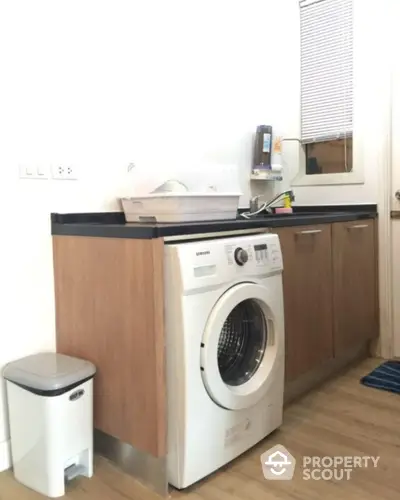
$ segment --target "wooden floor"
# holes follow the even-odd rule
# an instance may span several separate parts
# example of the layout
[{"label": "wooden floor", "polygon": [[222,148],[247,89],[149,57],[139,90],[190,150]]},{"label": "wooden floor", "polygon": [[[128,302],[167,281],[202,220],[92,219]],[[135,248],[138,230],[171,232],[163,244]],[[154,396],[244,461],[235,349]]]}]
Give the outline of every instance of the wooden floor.
[{"label": "wooden floor", "polygon": [[[280,499],[317,500],[323,499],[342,500],[366,500],[375,499],[388,500],[400,498],[400,396],[363,387],[359,383],[359,378],[380,363],[375,360],[368,360],[286,408],[283,427],[252,450],[209,478],[183,492],[173,491],[171,496],[177,500],[259,500]],[[260,463],[260,454],[278,443],[287,447],[299,463],[304,455],[317,456],[381,456],[378,468],[356,469],[349,481],[305,481],[302,477],[301,465],[297,467],[293,481],[268,481],[263,478]],[[155,496],[139,485],[131,478],[118,471],[105,460],[97,458],[95,476],[92,480],[81,479],[70,485],[66,498],[72,500],[153,500]],[[40,500],[42,496],[28,490],[15,482],[10,472],[0,474],[0,500]]]}]

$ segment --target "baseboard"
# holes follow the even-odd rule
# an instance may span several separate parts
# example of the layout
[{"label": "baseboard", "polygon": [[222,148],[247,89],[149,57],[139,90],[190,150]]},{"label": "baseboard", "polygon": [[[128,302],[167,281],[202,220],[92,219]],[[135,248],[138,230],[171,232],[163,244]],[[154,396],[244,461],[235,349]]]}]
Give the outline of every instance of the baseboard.
[{"label": "baseboard", "polygon": [[121,441],[95,428],[94,437],[94,446],[95,452],[106,458],[115,464],[124,472],[130,475],[139,482],[153,490],[157,495],[157,497],[167,498],[169,495],[168,481],[166,463],[166,457],[155,457],[147,453]]},{"label": "baseboard", "polygon": [[11,466],[11,456],[10,441],[8,440],[9,441],[0,442],[0,472],[4,471],[10,468]]}]

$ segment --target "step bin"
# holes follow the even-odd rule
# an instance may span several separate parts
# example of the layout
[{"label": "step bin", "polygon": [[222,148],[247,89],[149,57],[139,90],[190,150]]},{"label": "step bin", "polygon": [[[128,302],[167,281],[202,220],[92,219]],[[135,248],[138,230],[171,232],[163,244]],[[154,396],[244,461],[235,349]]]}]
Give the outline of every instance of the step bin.
[{"label": "step bin", "polygon": [[63,496],[65,492],[65,481],[82,475],[90,478],[93,474],[93,379],[96,370],[93,364],[84,360],[56,353],[42,353],[23,358],[8,364],[4,370],[3,375],[6,380],[11,440],[12,462],[16,480],[35,491],[52,498]]}]

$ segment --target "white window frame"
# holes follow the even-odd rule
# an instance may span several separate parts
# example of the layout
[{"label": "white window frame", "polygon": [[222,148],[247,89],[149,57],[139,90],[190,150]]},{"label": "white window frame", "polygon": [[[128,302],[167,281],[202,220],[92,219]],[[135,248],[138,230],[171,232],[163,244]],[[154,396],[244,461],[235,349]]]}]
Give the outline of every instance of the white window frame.
[{"label": "white window frame", "polygon": [[[354,109],[352,141],[353,139],[353,154],[352,171],[348,172],[329,174],[320,174],[306,175],[306,153],[305,146],[298,142],[297,163],[299,167],[298,173],[292,181],[292,186],[313,186],[336,185],[364,184],[365,180],[364,175],[363,147],[359,124],[361,118],[363,120],[363,114],[359,112],[361,106],[365,105],[364,99],[357,92],[357,82],[368,77],[368,69],[362,53],[362,38],[366,34],[362,27],[362,16],[358,15],[359,9],[363,8],[362,0],[354,0],[354,62],[353,70],[354,84],[353,111]],[[301,115],[301,103],[299,98],[299,126]],[[299,9],[299,27],[300,25],[300,7]],[[299,128],[299,137],[300,135],[300,126]]]}]

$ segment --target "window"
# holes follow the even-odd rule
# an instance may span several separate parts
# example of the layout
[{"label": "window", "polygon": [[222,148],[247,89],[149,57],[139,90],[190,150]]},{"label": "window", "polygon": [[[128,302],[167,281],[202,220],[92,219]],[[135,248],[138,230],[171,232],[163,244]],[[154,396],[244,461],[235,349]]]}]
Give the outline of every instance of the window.
[{"label": "window", "polygon": [[352,138],[318,142],[307,144],[305,145],[306,159],[306,175],[321,174],[329,174],[351,172],[352,170]]},{"label": "window", "polygon": [[349,173],[353,170],[352,152],[353,148],[353,0],[302,0],[300,4],[301,38],[301,141],[305,149],[306,161],[305,175]]}]

